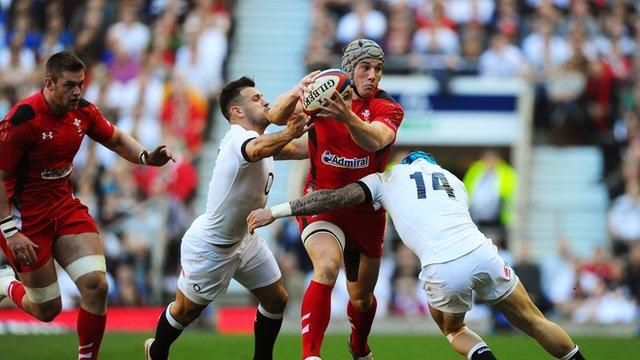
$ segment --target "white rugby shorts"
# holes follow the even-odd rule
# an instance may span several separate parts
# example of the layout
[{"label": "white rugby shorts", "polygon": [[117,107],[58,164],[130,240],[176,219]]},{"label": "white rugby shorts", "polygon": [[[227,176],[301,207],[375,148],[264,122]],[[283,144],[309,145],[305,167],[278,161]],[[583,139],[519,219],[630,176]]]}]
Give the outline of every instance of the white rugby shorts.
[{"label": "white rugby shorts", "polygon": [[475,291],[478,297],[490,304],[498,303],[514,291],[519,280],[514,271],[500,256],[495,245],[488,242],[470,252],[456,259],[443,263],[426,265],[422,270],[419,276],[421,280],[425,281],[424,289],[429,303],[432,307],[446,313],[463,313],[469,311],[472,305],[472,291]]},{"label": "white rugby shorts", "polygon": [[229,248],[222,248],[205,241],[197,234],[197,230],[190,228],[183,237],[181,247],[181,262],[182,268],[178,281],[178,289],[188,298],[195,303],[202,305],[206,305],[213,301],[218,295],[225,293],[232,278],[249,290],[252,290],[273,284],[281,277],[280,269],[272,253],[268,247],[256,233],[252,235],[247,233],[243,240]]}]

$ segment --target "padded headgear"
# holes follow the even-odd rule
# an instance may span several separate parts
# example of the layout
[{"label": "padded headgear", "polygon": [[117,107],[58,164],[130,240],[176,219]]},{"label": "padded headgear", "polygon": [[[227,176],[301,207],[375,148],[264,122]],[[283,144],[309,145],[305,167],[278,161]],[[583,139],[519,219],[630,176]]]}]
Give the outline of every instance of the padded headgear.
[{"label": "padded headgear", "polygon": [[385,57],[382,49],[375,41],[368,39],[358,39],[353,41],[345,47],[342,59],[342,68],[348,73],[352,74],[357,64],[364,59],[375,59],[380,60],[384,65]]},{"label": "padded headgear", "polygon": [[410,164],[415,161],[419,159],[423,159],[430,163],[435,164],[437,164],[437,162],[433,155],[430,154],[423,151],[413,151],[407,155],[401,162],[403,164]]}]

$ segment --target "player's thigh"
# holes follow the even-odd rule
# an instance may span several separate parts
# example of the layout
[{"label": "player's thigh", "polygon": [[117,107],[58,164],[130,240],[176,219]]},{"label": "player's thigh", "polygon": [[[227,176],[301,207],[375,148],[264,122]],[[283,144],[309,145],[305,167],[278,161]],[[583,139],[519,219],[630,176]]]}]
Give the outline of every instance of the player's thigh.
[{"label": "player's thigh", "polygon": [[459,330],[464,324],[464,320],[466,313],[449,313],[441,311],[429,305],[429,310],[432,317],[441,330],[445,335]]},{"label": "player's thigh", "polygon": [[472,281],[471,277],[468,273],[468,261],[463,257],[448,262],[425,265],[418,277],[425,282],[424,288],[429,306],[445,313],[453,313],[455,314],[464,313],[470,310],[472,305]]},{"label": "player's thigh", "polygon": [[345,235],[341,228],[329,221],[322,220],[314,222],[305,227],[301,235],[304,246],[314,266],[329,262],[337,266],[338,270],[342,262],[342,256],[345,243]]},{"label": "player's thigh", "polygon": [[478,297],[484,300],[491,305],[499,302],[515,291],[517,285],[519,280],[513,269],[506,263],[499,254],[497,248],[492,243],[486,243],[460,258],[466,261],[469,273],[472,278],[473,285],[473,290],[477,293]]},{"label": "player's thigh", "polygon": [[201,305],[207,305],[212,301],[220,294],[226,292],[230,281],[235,273],[240,263],[239,250],[237,246],[227,249],[222,249],[203,241],[199,238],[188,231],[182,239],[181,250],[181,263],[182,269],[179,276],[177,285],[179,290],[190,300],[195,303]]},{"label": "player's thigh", "polygon": [[30,301],[36,313],[31,312],[43,321],[46,318],[53,319],[59,312],[62,306],[59,287],[57,283],[57,276],[52,256],[49,260],[42,266],[37,269],[26,272],[19,272],[18,276],[24,287],[27,297]]},{"label": "player's thigh", "polygon": [[513,325],[521,329],[526,328],[536,320],[544,317],[543,315],[530,298],[526,290],[519,280],[518,284],[513,292],[499,302],[492,305],[495,309],[503,313]]},{"label": "player's thigh", "polygon": [[63,268],[67,268],[68,265],[81,258],[95,255],[104,256],[104,252],[99,235],[98,233],[92,232],[84,233],[62,235],[55,240],[53,251],[54,258]]},{"label": "player's thigh", "polygon": [[18,277],[25,287],[34,288],[44,288],[56,282],[57,282],[57,276],[52,256],[48,261],[42,266],[37,269],[32,270],[27,272],[18,272]]},{"label": "player's thigh", "polygon": [[[381,259],[379,258],[373,258],[360,254],[359,259],[358,272],[356,281],[347,281],[347,288],[351,299],[359,299],[367,297],[373,294],[379,274]],[[346,263],[345,266],[349,266]]]},{"label": "player's thigh", "polygon": [[[244,241],[242,251],[240,257],[241,262],[233,277],[236,280],[247,289],[253,292],[258,289],[266,288],[272,285],[276,288],[278,287],[277,283],[282,277],[278,263],[270,250],[257,234],[253,234],[248,236]],[[287,296],[279,291],[271,294],[267,295],[272,302],[275,300],[275,296]],[[259,294],[263,295],[264,291]],[[281,290],[285,290],[283,286]]]}]

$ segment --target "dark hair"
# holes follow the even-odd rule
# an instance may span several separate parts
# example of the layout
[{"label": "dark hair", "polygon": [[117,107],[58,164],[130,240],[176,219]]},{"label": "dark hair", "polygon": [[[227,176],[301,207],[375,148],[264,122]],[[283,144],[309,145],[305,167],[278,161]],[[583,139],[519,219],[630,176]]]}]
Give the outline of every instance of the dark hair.
[{"label": "dark hair", "polygon": [[221,112],[226,119],[230,121],[230,117],[229,110],[230,107],[237,104],[235,102],[241,90],[247,87],[255,87],[255,82],[251,79],[246,76],[244,76],[236,80],[230,82],[224,86],[220,94],[220,100],[219,100]]},{"label": "dark hair", "polygon": [[65,50],[60,52],[56,53],[49,57],[46,63],[45,72],[45,77],[51,77],[54,81],[65,71],[72,72],[76,72],[85,69],[85,65],[71,50]]}]

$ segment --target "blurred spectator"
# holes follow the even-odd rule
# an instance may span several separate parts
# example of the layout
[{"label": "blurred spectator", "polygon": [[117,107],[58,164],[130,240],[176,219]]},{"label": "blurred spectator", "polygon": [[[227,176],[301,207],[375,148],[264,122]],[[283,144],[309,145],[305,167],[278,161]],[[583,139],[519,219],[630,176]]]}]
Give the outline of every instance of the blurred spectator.
[{"label": "blurred spectator", "polygon": [[184,44],[177,49],[175,69],[180,75],[181,81],[184,81],[186,86],[190,87],[198,92],[199,96],[206,98],[211,98],[216,94],[223,85],[222,73],[224,60],[227,54],[227,42],[225,33],[221,29],[202,21],[199,26],[189,31],[185,34],[186,40]]},{"label": "blurred spectator", "polygon": [[526,64],[524,58],[520,49],[510,43],[506,35],[498,33],[491,38],[490,47],[481,56],[479,62],[479,74],[482,76],[500,78],[514,78],[522,75],[526,69]]},{"label": "blurred spectator", "polygon": [[542,289],[542,273],[539,265],[532,260],[530,249],[530,245],[527,243],[521,243],[517,255],[516,263],[513,269],[526,289],[531,299],[541,312],[546,313],[552,309],[553,305],[549,300]]},{"label": "blurred spectator", "polygon": [[516,41],[523,32],[523,28],[524,26],[522,18],[518,10],[518,5],[516,0],[497,0],[497,8],[490,25],[491,33],[500,33],[507,37],[511,41]]},{"label": "blurred spectator", "polygon": [[426,314],[428,310],[425,296],[418,278],[421,267],[418,259],[414,253],[410,250],[401,242],[397,242],[394,253],[395,264],[395,268],[391,279],[392,283],[392,289],[391,310],[393,314],[406,316],[410,316]]},{"label": "blurred spectator", "polygon": [[380,43],[387,28],[387,21],[385,16],[379,11],[373,8],[371,0],[355,0],[352,5],[352,11],[340,18],[337,24],[336,35],[338,42],[343,46],[358,38],[368,38]]},{"label": "blurred spectator", "polygon": [[148,26],[138,20],[137,9],[133,3],[123,3],[120,9],[119,21],[111,26],[107,32],[107,40],[112,50],[119,49],[127,55],[136,59],[140,57],[150,44],[150,31]]},{"label": "blurred spectator", "polygon": [[11,86],[17,88],[24,84],[25,80],[30,78],[36,67],[36,57],[34,51],[25,46],[25,33],[21,32],[14,32],[10,39],[9,47],[0,48],[0,73],[2,80],[4,86]]},{"label": "blurred spectator", "polygon": [[640,185],[638,181],[628,181],[625,193],[614,200],[607,217],[608,229],[610,235],[612,239],[612,247],[614,255],[618,256],[626,254],[631,244],[635,243],[640,245]]},{"label": "blurred spectator", "polygon": [[161,109],[160,118],[163,128],[169,133],[183,141],[186,148],[194,156],[198,156],[203,142],[203,132],[206,122],[207,108],[207,104],[205,100],[199,92],[189,87],[179,72],[175,72],[172,77],[167,87],[167,91],[164,102]]},{"label": "blurred spectator", "polygon": [[637,304],[640,303],[640,243],[632,243],[628,255],[628,261],[625,270],[624,276],[626,285],[630,291],[630,295],[634,298]]},{"label": "blurred spectator", "polygon": [[490,22],[491,18],[494,13],[495,7],[495,0],[450,0],[447,2],[446,11],[447,17],[453,20],[457,24],[467,24],[471,23],[484,25]]},{"label": "blurred spectator", "polygon": [[574,144],[589,143],[594,141],[596,133],[588,113],[586,94],[588,60],[582,53],[581,48],[575,48],[571,57],[561,66],[552,68],[549,72],[549,76],[544,84],[546,93],[550,104],[550,124],[554,133],[556,144]]},{"label": "blurred spectator", "polygon": [[545,295],[550,301],[555,309],[561,317],[566,318],[573,311],[574,287],[577,281],[577,274],[575,258],[571,251],[569,240],[563,237],[557,237],[556,250],[545,255],[541,262],[541,280],[542,290]]},{"label": "blurred spectator", "polygon": [[538,79],[546,79],[547,73],[552,66],[561,66],[568,60],[571,54],[571,49],[564,39],[554,34],[554,25],[549,19],[538,18],[535,23],[535,31],[524,39],[522,45],[524,54],[527,60],[533,65],[537,72]]},{"label": "blurred spectator", "polygon": [[469,194],[470,213],[475,223],[480,226],[507,226],[511,223],[513,216],[513,202],[516,191],[517,180],[515,170],[501,158],[497,152],[493,150],[488,150],[483,152],[481,159],[473,163],[464,176],[463,181]]}]

